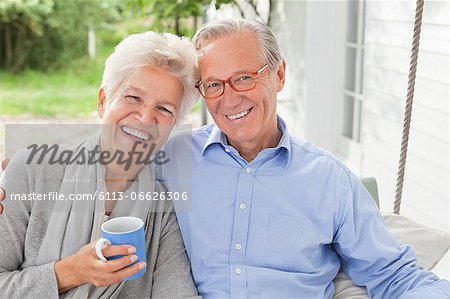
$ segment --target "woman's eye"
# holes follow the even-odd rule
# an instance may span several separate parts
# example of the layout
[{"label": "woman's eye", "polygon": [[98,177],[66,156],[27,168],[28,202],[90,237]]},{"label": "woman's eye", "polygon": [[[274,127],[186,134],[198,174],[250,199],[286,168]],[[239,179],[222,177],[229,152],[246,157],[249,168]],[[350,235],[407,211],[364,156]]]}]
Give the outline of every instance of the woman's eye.
[{"label": "woman's eye", "polygon": [[168,116],[172,116],[174,115],[172,111],[164,107],[161,106],[157,108],[164,114]]},{"label": "woman's eye", "polygon": [[125,97],[134,101],[139,101],[142,99],[140,97],[131,95],[128,95]]}]

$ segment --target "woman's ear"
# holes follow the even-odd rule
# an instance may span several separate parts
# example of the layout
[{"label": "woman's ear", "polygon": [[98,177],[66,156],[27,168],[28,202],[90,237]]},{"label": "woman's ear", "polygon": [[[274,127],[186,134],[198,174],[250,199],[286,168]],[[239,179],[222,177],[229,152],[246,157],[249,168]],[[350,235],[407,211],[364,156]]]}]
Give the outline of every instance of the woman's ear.
[{"label": "woman's ear", "polygon": [[103,88],[100,88],[98,94],[98,103],[97,108],[99,117],[103,119],[104,111],[105,108],[104,108],[106,100],[106,96],[105,92]]},{"label": "woman's ear", "polygon": [[279,67],[278,66],[277,75],[277,91],[280,92],[283,88],[285,83],[286,71],[286,64],[284,58],[283,60]]}]

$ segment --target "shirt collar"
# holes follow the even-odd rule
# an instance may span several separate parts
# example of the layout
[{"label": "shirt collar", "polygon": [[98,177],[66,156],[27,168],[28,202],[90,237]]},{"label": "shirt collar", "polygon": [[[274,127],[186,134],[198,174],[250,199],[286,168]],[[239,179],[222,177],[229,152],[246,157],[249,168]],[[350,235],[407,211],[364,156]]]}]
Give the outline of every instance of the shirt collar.
[{"label": "shirt collar", "polygon": [[[282,133],[282,136],[276,148],[275,149],[283,148],[286,149],[286,162],[285,166],[287,166],[290,160],[291,152],[291,144],[289,132],[285,122],[278,114],[277,116],[277,121],[278,127]],[[225,147],[228,145],[227,139],[225,133],[221,132],[217,125],[214,125],[208,138],[201,152],[202,156],[206,150],[213,144],[219,144]]]},{"label": "shirt collar", "polygon": [[277,146],[277,148],[284,148],[288,151],[287,152],[289,156],[291,152],[291,144],[290,135],[287,126],[285,122],[281,117],[277,115],[277,121],[278,127],[282,133],[282,136]]},{"label": "shirt collar", "polygon": [[203,155],[207,148],[208,148],[213,144],[221,144],[225,147],[226,144],[227,146],[227,140],[225,134],[223,134],[220,130],[217,125],[214,125],[212,128],[211,132],[203,148],[202,147],[201,155]]}]

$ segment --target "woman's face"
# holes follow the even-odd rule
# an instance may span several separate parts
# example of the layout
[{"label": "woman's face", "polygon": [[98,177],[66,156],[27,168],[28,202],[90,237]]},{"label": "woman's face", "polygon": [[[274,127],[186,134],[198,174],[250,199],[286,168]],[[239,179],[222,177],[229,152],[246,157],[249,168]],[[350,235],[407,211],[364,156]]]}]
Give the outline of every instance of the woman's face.
[{"label": "woman's face", "polygon": [[110,151],[112,155],[119,150],[125,153],[125,157],[133,148],[147,155],[149,150],[155,153],[166,141],[174,124],[178,114],[183,94],[183,86],[181,82],[167,71],[149,66],[144,66],[133,71],[128,79],[111,98],[107,99],[103,89],[99,90],[98,111],[103,126],[101,142],[102,152]]}]

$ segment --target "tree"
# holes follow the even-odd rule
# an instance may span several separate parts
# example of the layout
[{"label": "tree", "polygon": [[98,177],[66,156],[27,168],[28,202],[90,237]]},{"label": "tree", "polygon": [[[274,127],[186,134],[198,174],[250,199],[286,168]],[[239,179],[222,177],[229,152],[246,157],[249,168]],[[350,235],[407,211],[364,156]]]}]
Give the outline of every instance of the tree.
[{"label": "tree", "polygon": [[[220,9],[222,5],[230,4],[236,7],[243,18],[256,17],[270,26],[271,16],[271,10],[273,6],[273,0],[268,1],[269,14],[266,16],[262,16],[258,9],[257,1],[255,0],[167,0],[147,0],[129,1],[123,0],[126,7],[133,12],[143,16],[149,16],[152,20],[152,30],[167,31],[180,35],[192,36],[196,31],[198,22],[198,18],[203,16],[206,8],[214,3],[216,9]],[[187,24],[187,20],[194,20],[192,25]]]},{"label": "tree", "polygon": [[[136,1],[124,1],[127,8],[142,16],[146,16],[152,18],[152,29],[154,30],[171,32],[180,35],[191,35],[195,30],[196,19],[202,16],[203,14],[204,7],[210,3],[210,0],[140,0]],[[187,26],[182,23],[189,20],[193,20],[193,26]]]},{"label": "tree", "polygon": [[8,1],[0,5],[0,31],[1,41],[0,48],[1,66],[6,69],[17,70],[21,68],[30,50],[34,40],[38,39],[44,34],[46,18],[54,11],[54,0],[44,0],[39,2],[23,1]]},{"label": "tree", "polygon": [[256,18],[263,22],[269,26],[271,25],[271,21],[273,5],[273,0],[268,0],[267,4],[268,6],[268,14],[264,17],[260,12],[258,6],[258,0],[216,0],[216,9],[219,9],[220,5],[230,3],[238,9],[240,13],[242,18],[250,18],[256,16]]},{"label": "tree", "polygon": [[0,5],[0,67],[9,71],[18,72],[27,67],[44,69],[54,65],[60,64],[86,53],[88,38],[87,33],[90,26],[96,26],[112,18],[117,17],[117,1],[106,0],[86,1],[82,0],[76,1],[54,0],[4,0]]}]

